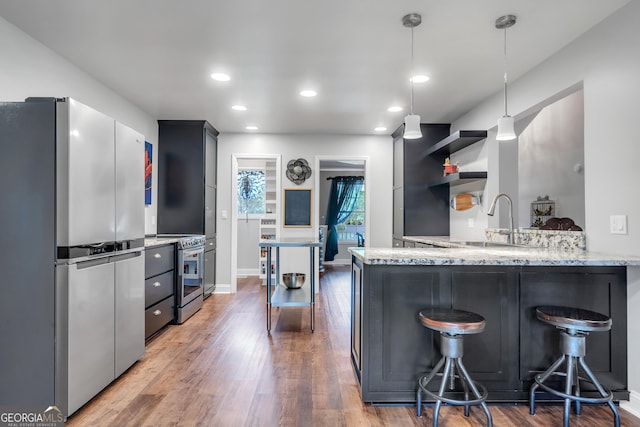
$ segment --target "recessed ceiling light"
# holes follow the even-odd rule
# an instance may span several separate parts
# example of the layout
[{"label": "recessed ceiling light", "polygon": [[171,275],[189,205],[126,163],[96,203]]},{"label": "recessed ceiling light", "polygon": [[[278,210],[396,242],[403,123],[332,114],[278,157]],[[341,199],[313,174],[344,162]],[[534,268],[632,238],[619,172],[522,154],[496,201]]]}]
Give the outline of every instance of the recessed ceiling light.
[{"label": "recessed ceiling light", "polygon": [[379,126],[374,128],[374,131],[378,132],[382,132],[387,130],[387,128],[383,126]]},{"label": "recessed ceiling light", "polygon": [[315,97],[317,94],[318,93],[314,90],[306,89],[308,90],[302,90],[300,93],[301,96],[306,97]]},{"label": "recessed ceiling light", "polygon": [[423,83],[429,81],[430,77],[425,75],[416,75],[409,79],[414,83]]},{"label": "recessed ceiling light", "polygon": [[233,110],[240,111],[246,111],[247,109],[247,107],[242,105],[234,105],[231,107]]},{"label": "recessed ceiling light", "polygon": [[253,125],[248,125],[244,128],[247,130],[258,130],[258,127]]},{"label": "recessed ceiling light", "polygon": [[403,108],[399,106],[392,106],[388,108],[387,111],[392,112],[398,112],[403,110]]},{"label": "recessed ceiling light", "polygon": [[230,76],[224,73],[213,73],[209,76],[213,79],[217,81],[220,81],[225,82],[230,80]]}]

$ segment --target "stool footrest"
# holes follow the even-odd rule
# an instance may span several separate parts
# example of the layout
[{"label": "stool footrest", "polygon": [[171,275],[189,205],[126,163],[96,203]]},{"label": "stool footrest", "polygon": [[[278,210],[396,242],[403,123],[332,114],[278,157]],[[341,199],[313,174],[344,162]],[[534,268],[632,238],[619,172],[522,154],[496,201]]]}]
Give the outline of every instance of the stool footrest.
[{"label": "stool footrest", "polygon": [[[565,399],[569,399],[583,403],[598,404],[603,404],[613,400],[613,393],[609,390],[603,387],[604,390],[607,395],[602,397],[591,397],[577,396],[573,394],[567,394],[551,387],[543,383],[540,378],[543,374],[537,374],[534,378],[538,386],[544,390],[554,395]],[[567,374],[563,372],[554,372],[549,376],[558,376],[566,378]],[[578,380],[592,384],[594,384],[594,382],[586,378],[578,377]]]},{"label": "stool footrest", "polygon": [[[428,376],[422,376],[418,382],[420,389],[429,397],[435,401],[441,401],[453,405],[463,406],[470,405],[472,406],[479,405],[487,400],[488,392],[485,386],[473,380],[473,382],[480,394],[480,398],[458,400],[446,396],[446,393],[452,393],[450,392],[446,392],[441,396],[432,391],[431,391],[426,388],[429,382],[424,381]],[[463,381],[458,375],[453,376],[461,381]],[[439,373],[435,376],[442,377],[443,373]],[[462,391],[457,391],[454,393],[462,393]]]}]

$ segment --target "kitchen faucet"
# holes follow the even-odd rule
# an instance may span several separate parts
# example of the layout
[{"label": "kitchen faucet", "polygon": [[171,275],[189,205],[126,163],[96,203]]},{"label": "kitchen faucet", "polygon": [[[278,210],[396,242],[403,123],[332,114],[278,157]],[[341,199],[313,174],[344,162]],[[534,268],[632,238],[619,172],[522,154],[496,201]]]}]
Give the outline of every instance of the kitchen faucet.
[{"label": "kitchen faucet", "polygon": [[487,213],[489,216],[493,216],[495,212],[495,208],[498,200],[500,197],[504,197],[507,200],[509,208],[509,231],[508,244],[514,244],[514,232],[513,209],[513,205],[512,200],[507,194],[503,193],[498,193],[494,198]]}]

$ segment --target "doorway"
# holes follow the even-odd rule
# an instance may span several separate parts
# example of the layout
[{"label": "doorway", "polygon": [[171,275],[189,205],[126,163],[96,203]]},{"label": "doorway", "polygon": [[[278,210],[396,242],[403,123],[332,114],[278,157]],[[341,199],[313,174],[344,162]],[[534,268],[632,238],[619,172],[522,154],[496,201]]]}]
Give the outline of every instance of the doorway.
[{"label": "doorway", "polygon": [[[368,156],[346,156],[328,155],[326,156],[317,156],[315,168],[318,172],[315,178],[316,197],[315,204],[315,216],[318,220],[318,229],[322,231],[322,235],[324,239],[319,269],[321,272],[325,264],[332,264],[343,265],[351,263],[351,255],[348,251],[349,247],[367,244],[367,236],[370,235],[369,224],[366,217],[370,206],[370,196],[366,189],[368,180]],[[333,257],[333,261],[324,261],[324,255],[326,250],[327,230],[327,209],[332,180],[344,176],[364,176],[364,183],[352,212],[345,221],[336,226],[338,238],[338,251]]]},{"label": "doorway", "polygon": [[263,219],[268,216],[277,217],[275,213],[280,212],[280,197],[281,155],[268,155],[232,154],[232,185],[233,189],[231,193],[232,202],[231,217],[231,293],[236,293],[238,277],[245,277],[249,275],[260,275],[260,266],[261,260],[258,245],[261,236],[260,225]]}]

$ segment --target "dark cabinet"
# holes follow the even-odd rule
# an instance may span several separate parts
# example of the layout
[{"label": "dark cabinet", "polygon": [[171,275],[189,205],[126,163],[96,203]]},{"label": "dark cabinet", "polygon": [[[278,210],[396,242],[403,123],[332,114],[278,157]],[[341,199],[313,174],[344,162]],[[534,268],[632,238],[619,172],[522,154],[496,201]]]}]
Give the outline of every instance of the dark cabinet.
[{"label": "dark cabinet", "polygon": [[450,129],[450,124],[421,124],[422,135],[421,139],[405,140],[402,136],[404,126],[399,127],[392,135],[394,139],[393,158],[394,169],[393,176],[393,238],[400,239],[404,236],[435,235],[449,235],[448,196],[448,188],[440,187],[428,188],[426,184],[442,175],[442,169],[441,162],[434,157],[427,155],[427,151],[435,144],[449,135]]},{"label": "dark cabinet", "polygon": [[[543,372],[559,355],[559,334],[556,329],[538,320],[535,315],[535,307],[546,304],[576,306],[601,312],[612,317],[613,326],[610,332],[593,332],[587,339],[587,362],[603,384],[613,390],[615,399],[628,399],[627,382],[626,267],[561,267],[368,265],[353,257],[352,264],[351,329],[351,359],[360,382],[362,400],[366,402],[390,403],[415,401],[416,380],[420,375],[431,370],[440,358],[438,333],[422,326],[417,317],[419,311],[426,307],[451,307],[479,313],[486,319],[486,328],[482,334],[464,336],[464,363],[473,379],[488,387],[491,402],[526,402],[533,374]],[[594,393],[585,389],[584,396]],[[438,380],[431,385],[437,388]]]},{"label": "dark cabinet", "polygon": [[148,339],[158,332],[163,327],[175,319],[175,244],[170,244],[161,246],[147,247],[145,257],[145,339]]},{"label": "dark cabinet", "polygon": [[158,203],[158,234],[186,235],[191,234],[205,235],[206,239],[205,269],[205,279],[204,292],[207,297],[215,287],[216,204],[217,190],[217,141],[218,131],[205,120],[159,120],[158,180],[159,184]]}]

